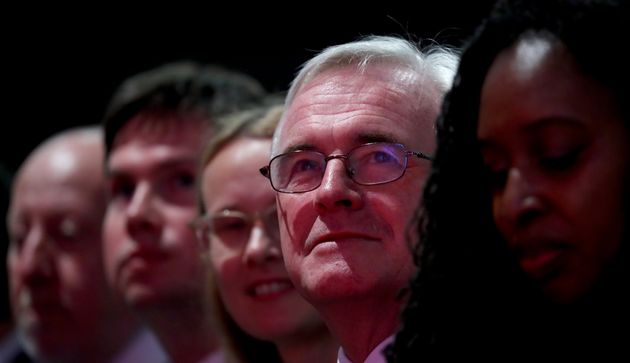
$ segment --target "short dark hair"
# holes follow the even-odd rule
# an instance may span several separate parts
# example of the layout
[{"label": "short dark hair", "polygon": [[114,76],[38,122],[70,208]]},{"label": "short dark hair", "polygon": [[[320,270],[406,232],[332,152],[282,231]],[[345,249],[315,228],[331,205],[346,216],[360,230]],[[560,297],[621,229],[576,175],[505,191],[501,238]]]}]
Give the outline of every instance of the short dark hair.
[{"label": "short dark hair", "polygon": [[123,81],[112,97],[103,120],[105,132],[106,152],[110,152],[115,138],[120,129],[134,116],[143,111],[149,110],[170,111],[181,113],[195,113],[206,119],[211,123],[219,116],[236,111],[259,101],[266,93],[260,83],[248,75],[234,71],[215,65],[207,65],[189,61],[182,61],[166,64],[133,76]]}]

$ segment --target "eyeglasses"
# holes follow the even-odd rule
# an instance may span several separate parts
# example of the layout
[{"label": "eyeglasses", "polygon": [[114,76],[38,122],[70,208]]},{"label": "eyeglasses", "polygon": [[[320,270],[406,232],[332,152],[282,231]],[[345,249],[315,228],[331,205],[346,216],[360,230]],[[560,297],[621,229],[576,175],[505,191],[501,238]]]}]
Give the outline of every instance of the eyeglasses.
[{"label": "eyeglasses", "polygon": [[275,204],[265,210],[250,214],[232,210],[225,210],[213,215],[204,215],[197,218],[191,222],[191,226],[195,231],[199,240],[207,244],[213,235],[221,239],[224,244],[236,246],[245,244],[249,239],[254,225],[260,220],[262,226],[268,237],[274,240],[279,240],[279,231],[277,214],[277,210]]},{"label": "eyeglasses", "polygon": [[328,161],[335,159],[343,159],[349,177],[356,183],[362,185],[375,185],[388,183],[400,179],[404,174],[407,167],[409,156],[414,156],[420,159],[432,160],[430,157],[420,152],[407,150],[403,144],[378,142],[365,144],[355,148],[345,155],[331,155],[327,156],[320,152],[311,150],[300,150],[278,155],[272,159],[268,165],[260,169],[261,174],[270,179],[273,189],[282,193],[301,193],[311,191],[319,187],[325,172]]}]

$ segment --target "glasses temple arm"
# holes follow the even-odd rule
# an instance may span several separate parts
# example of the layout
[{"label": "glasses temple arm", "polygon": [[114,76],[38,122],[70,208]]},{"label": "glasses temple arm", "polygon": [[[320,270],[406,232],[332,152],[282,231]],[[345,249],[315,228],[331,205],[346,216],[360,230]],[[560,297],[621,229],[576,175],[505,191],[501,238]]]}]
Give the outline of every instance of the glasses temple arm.
[{"label": "glasses temple arm", "polygon": [[268,166],[264,166],[259,169],[259,172],[265,177],[269,179],[270,179],[270,167]]},{"label": "glasses temple arm", "polygon": [[422,159],[427,159],[425,160],[433,161],[433,159],[432,157],[425,154],[421,152],[415,151],[409,151],[410,154]]}]

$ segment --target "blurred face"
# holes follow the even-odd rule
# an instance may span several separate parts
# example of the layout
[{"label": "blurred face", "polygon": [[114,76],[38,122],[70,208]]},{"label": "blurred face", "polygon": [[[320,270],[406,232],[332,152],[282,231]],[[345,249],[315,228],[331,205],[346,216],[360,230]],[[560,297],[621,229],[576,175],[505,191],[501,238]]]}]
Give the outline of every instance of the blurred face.
[{"label": "blurred face", "polygon": [[482,155],[493,179],[493,211],[495,221],[501,233],[515,253],[523,270],[542,287],[545,293],[556,302],[571,302],[588,292],[619,249],[623,231],[623,193],[627,188],[630,141],[612,94],[600,84],[584,75],[563,46],[540,39],[521,41],[501,53],[491,68],[483,87],[478,129]]},{"label": "blurred face", "polygon": [[104,227],[105,260],[108,277],[113,288],[132,306],[140,308],[172,303],[181,303],[182,299],[200,299],[203,277],[198,245],[194,233],[188,224],[196,215],[195,192],[196,169],[205,133],[205,125],[197,120],[181,119],[171,115],[157,121],[150,118],[159,116],[142,114],[129,121],[120,131],[108,160],[110,198]]},{"label": "blurred face", "polygon": [[[223,148],[204,169],[202,177],[203,198],[208,216],[228,215],[227,211],[253,216],[257,212],[271,211],[269,216],[253,221],[253,225],[231,218],[215,217],[212,230],[209,236],[209,251],[214,276],[223,302],[232,317],[243,330],[257,338],[274,342],[325,327],[316,310],[298,294],[289,278],[283,262],[278,235],[277,214],[275,210],[275,194],[265,178],[258,172],[258,168],[267,162],[271,145],[271,139],[240,138]],[[263,218],[269,223],[263,223]]]},{"label": "blurred face", "polygon": [[[384,301],[395,301],[391,298],[407,283],[413,270],[409,244],[416,241],[415,224],[409,225],[420,200],[421,190],[429,169],[429,162],[410,157],[408,168],[402,178],[387,184],[367,186],[360,185],[351,180],[342,159],[333,159],[328,162],[320,187],[312,191],[294,194],[278,193],[282,248],[289,274],[308,301],[316,304],[358,297],[385,297]],[[371,142],[392,142],[404,144],[408,149],[431,154],[434,148],[433,122],[437,113],[438,97],[431,84],[421,91],[416,90],[417,75],[406,68],[394,68],[389,65],[373,65],[361,74],[351,67],[336,68],[324,72],[302,87],[287,111],[286,120],[281,126],[281,134],[276,153],[283,153],[295,150],[314,150],[327,155],[345,154],[357,146]]]},{"label": "blurred face", "polygon": [[14,316],[27,351],[39,359],[75,359],[78,351],[93,349],[95,345],[101,339],[97,333],[105,330],[109,300],[101,259],[101,225],[104,208],[104,186],[101,165],[92,161],[102,159],[102,153],[99,148],[79,149],[57,147],[53,150],[48,149],[27,160],[16,180],[8,215],[8,229],[10,237],[7,259],[10,287],[10,296]]}]

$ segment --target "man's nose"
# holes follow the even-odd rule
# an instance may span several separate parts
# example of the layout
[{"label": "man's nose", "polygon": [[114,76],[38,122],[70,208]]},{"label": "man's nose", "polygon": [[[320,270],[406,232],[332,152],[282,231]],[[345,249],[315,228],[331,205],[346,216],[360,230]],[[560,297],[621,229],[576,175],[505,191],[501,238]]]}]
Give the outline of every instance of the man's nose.
[{"label": "man's nose", "polygon": [[319,212],[330,211],[340,208],[359,209],[363,206],[363,201],[359,185],[352,180],[345,166],[345,160],[341,159],[332,159],[328,161],[320,186],[314,192],[316,193],[314,199],[315,207]]},{"label": "man's nose", "polygon": [[140,183],[136,188],[126,210],[126,219],[128,232],[132,235],[137,242],[142,242],[143,239],[154,240],[154,234],[159,230],[160,220],[160,216],[157,209],[156,202],[156,197],[150,183]]},{"label": "man's nose", "polygon": [[21,253],[21,270],[23,275],[27,279],[46,277],[50,277],[53,273],[54,268],[53,263],[53,246],[45,230],[42,226],[34,226],[28,233],[24,242]]}]

